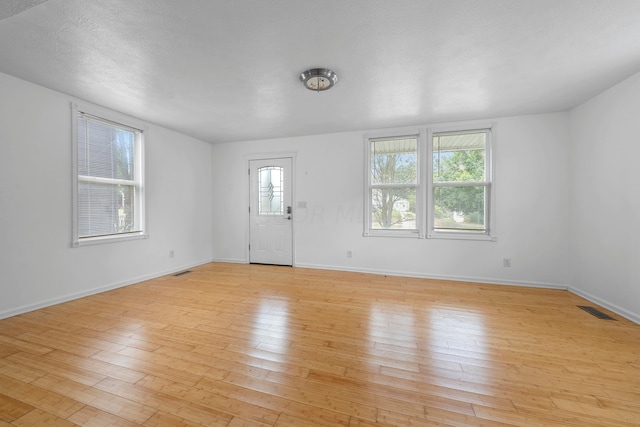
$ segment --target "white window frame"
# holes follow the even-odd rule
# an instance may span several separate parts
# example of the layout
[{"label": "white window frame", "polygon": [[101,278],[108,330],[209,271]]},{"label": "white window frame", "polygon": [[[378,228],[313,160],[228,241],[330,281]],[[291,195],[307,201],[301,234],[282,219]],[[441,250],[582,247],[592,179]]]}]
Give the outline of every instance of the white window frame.
[{"label": "white window frame", "polygon": [[[427,210],[427,239],[452,239],[496,241],[495,228],[495,190],[494,177],[495,171],[493,158],[496,134],[496,123],[475,123],[475,124],[433,128],[428,129],[426,157],[427,161],[426,188]],[[433,182],[433,136],[438,134],[455,133],[470,133],[476,131],[487,131],[487,138],[485,152],[485,181],[475,183],[466,183],[462,185],[484,185],[487,189],[485,199],[485,213],[486,231],[480,232],[449,230],[436,230],[434,226],[435,214],[435,201],[433,196],[435,188],[440,187],[451,186],[451,184]]]},{"label": "white window frame", "polygon": [[[72,247],[148,238],[146,207],[145,184],[144,185],[145,176],[144,145],[148,127],[143,123],[129,117],[107,110],[93,106],[71,103],[72,129],[72,216]],[[78,118],[82,113],[96,120],[135,131],[136,135],[135,142],[135,160],[133,185],[135,190],[135,215],[134,220],[136,231],[132,232],[97,236],[79,237],[78,203],[78,182],[98,182],[115,184],[122,183],[131,184],[131,182],[108,178],[88,177],[79,177],[78,172]]]},{"label": "white window frame", "polygon": [[[422,147],[425,134],[423,130],[418,128],[408,128],[365,134],[364,138],[365,175],[364,186],[365,201],[364,208],[364,229],[363,236],[398,237],[419,238],[424,237],[423,231],[424,215],[423,204],[424,206],[422,186]],[[371,140],[382,139],[402,138],[403,137],[417,137],[416,154],[416,161],[417,175],[415,184],[401,184],[393,186],[395,187],[410,187],[416,189],[416,229],[373,229],[371,217],[372,209],[372,190],[380,186],[371,183]]]}]

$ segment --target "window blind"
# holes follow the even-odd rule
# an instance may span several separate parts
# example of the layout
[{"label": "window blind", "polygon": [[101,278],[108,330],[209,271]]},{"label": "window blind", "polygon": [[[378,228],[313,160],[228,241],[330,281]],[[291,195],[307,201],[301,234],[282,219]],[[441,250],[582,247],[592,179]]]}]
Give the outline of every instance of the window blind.
[{"label": "window blind", "polygon": [[138,232],[140,231],[136,217],[138,191],[140,183],[136,179],[136,143],[141,131],[91,116],[80,112],[77,119],[77,204],[78,238],[84,238]]}]

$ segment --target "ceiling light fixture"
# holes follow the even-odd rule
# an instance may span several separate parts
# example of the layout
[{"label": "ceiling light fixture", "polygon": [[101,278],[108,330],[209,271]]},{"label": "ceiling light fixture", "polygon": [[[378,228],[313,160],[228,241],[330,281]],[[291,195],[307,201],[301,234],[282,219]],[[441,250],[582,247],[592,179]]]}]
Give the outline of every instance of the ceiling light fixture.
[{"label": "ceiling light fixture", "polygon": [[318,92],[328,90],[336,84],[338,79],[337,75],[331,70],[324,68],[315,68],[307,70],[300,74],[299,79],[307,89]]}]

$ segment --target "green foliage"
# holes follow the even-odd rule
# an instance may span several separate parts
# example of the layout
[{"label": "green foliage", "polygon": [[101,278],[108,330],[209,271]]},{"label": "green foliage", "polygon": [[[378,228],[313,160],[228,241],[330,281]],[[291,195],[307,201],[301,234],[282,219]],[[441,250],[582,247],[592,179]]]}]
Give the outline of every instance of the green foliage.
[{"label": "green foliage", "polygon": [[[485,163],[484,150],[462,150],[452,152],[434,153],[433,165],[434,175],[434,182],[481,182],[485,180]],[[442,210],[467,215],[474,214],[477,218],[479,213],[484,211],[484,186],[462,186],[458,187],[438,187],[435,192],[435,198],[437,207]]]},{"label": "green foliage", "polygon": [[[374,186],[372,193],[372,221],[382,229],[400,227],[415,220],[417,194],[414,185],[406,186],[417,182],[417,153],[409,150],[393,152],[396,147],[384,140],[384,144],[372,145],[371,168],[371,179]],[[486,186],[482,185],[451,185],[453,186],[436,187],[433,194],[436,220],[448,228],[480,228],[484,227],[485,197]],[[435,152],[433,159],[433,183],[485,183],[485,151],[476,144],[466,149],[454,148]],[[399,209],[398,201],[406,200],[409,204],[408,209]],[[464,223],[459,223],[458,215],[464,216]]]},{"label": "green foliage", "polygon": [[438,153],[434,153],[433,163],[434,177],[434,181],[439,182],[476,182],[485,180],[485,161],[484,150],[467,150],[463,151],[458,151]]}]

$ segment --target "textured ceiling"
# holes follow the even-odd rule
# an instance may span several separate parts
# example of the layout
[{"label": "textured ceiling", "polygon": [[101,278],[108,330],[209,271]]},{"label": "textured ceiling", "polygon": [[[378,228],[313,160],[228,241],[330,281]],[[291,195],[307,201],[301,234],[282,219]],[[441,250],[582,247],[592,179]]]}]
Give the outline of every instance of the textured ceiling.
[{"label": "textured ceiling", "polygon": [[[50,0],[43,1],[9,1],[0,6],[0,71],[210,142],[221,142],[346,131],[567,110],[640,70],[640,0],[348,0],[303,1],[299,0],[247,0],[225,1],[195,0]],[[334,89],[321,94],[308,91],[297,80],[298,74],[310,67],[330,67],[340,76]]]},{"label": "textured ceiling", "polygon": [[0,20],[16,15],[21,12],[49,0],[4,0],[0,5]]}]

